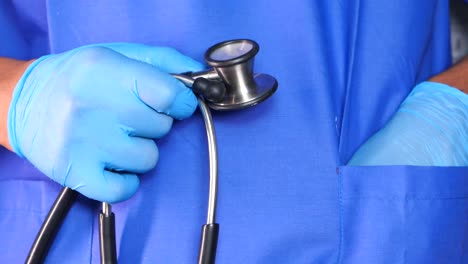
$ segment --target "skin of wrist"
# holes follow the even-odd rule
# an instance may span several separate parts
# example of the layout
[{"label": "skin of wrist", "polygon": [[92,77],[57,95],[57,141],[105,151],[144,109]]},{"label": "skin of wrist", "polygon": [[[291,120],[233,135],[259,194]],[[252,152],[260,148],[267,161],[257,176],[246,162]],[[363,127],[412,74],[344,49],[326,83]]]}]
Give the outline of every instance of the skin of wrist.
[{"label": "skin of wrist", "polygon": [[10,150],[12,150],[8,137],[8,128],[7,124],[8,120],[8,113],[12,97],[13,92],[18,82],[27,68],[34,60],[24,61],[7,58],[0,58],[0,145],[1,145]]},{"label": "skin of wrist", "polygon": [[429,81],[441,83],[446,84],[450,86],[458,89],[464,92],[464,93],[468,93],[468,57],[465,57],[464,59],[446,71],[443,72],[430,78]]}]

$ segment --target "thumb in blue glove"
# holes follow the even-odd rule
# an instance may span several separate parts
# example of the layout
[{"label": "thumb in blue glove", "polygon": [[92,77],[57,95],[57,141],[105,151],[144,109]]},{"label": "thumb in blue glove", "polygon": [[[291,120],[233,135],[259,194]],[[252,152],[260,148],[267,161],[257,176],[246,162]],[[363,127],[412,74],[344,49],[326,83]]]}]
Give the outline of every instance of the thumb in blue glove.
[{"label": "thumb in blue glove", "polygon": [[26,158],[43,173],[58,183],[76,190],[90,198],[112,203],[127,199],[135,193],[140,182],[136,174],[146,172],[154,167],[158,158],[157,146],[153,140],[163,136],[171,129],[173,118],[182,119],[189,117],[194,111],[197,105],[196,96],[187,88],[166,72],[180,72],[201,70],[202,65],[170,48],[152,47],[136,44],[119,43],[82,47],[60,54],[41,57],[30,65],[15,88],[8,115],[8,130],[10,143],[14,151],[19,155]]}]

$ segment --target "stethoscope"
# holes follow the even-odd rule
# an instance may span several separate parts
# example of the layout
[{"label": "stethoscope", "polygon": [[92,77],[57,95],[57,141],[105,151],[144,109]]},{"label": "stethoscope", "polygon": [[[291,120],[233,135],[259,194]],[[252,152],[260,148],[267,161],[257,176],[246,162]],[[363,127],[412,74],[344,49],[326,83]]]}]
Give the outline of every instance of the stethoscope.
[{"label": "stethoscope", "polygon": [[[276,91],[278,84],[275,78],[266,74],[253,73],[254,57],[259,52],[259,46],[255,41],[247,39],[237,39],[218,43],[208,49],[205,54],[205,60],[212,68],[206,71],[177,74],[171,74],[194,91],[198,98],[198,105],[205,123],[208,144],[209,164],[209,190],[207,219],[202,228],[201,242],[198,259],[198,264],[211,264],[215,262],[216,251],[219,231],[219,224],[215,221],[216,215],[218,172],[218,157],[215,131],[210,109],[219,110],[238,110],[253,106],[267,99]],[[68,187],[64,187],[57,197],[41,227],[30,250],[25,263],[34,264],[43,262],[54,239],[56,234],[78,193]],[[103,202],[99,218],[99,228],[101,263],[110,264],[117,263],[115,232],[115,217],[110,204]]]}]

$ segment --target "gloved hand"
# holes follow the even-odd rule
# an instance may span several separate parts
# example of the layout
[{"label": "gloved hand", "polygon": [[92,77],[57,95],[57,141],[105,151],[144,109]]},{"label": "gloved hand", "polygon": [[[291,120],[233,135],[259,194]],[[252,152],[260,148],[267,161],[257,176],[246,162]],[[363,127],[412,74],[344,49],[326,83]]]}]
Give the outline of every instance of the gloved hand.
[{"label": "gloved hand", "polygon": [[118,43],[82,47],[61,54],[45,56],[38,59],[29,66],[15,87],[8,115],[8,130],[9,140],[14,152],[27,159],[43,173],[58,183],[76,190],[89,198],[112,203],[127,199],[135,193],[139,185],[139,180],[136,174],[146,172],[154,167],[158,158],[157,146],[153,140],[162,137],[171,129],[173,118],[180,119],[189,117],[196,109],[197,101],[193,93],[180,82],[166,72],[177,72],[196,71],[203,68],[201,64],[169,48],[153,47],[136,44]]},{"label": "gloved hand", "polygon": [[374,135],[358,149],[348,164],[365,166],[378,165],[404,165],[427,166],[468,166],[468,95],[454,88],[443,84],[431,82],[423,82],[415,87],[386,126]]}]

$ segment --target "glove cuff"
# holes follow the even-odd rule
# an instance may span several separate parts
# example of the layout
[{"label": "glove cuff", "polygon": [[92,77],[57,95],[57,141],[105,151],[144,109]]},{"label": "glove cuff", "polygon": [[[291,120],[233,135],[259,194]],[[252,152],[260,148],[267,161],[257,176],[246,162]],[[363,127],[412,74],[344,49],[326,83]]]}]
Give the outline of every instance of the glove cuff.
[{"label": "glove cuff", "polygon": [[459,101],[465,105],[465,107],[468,107],[468,95],[458,89],[446,84],[436,82],[426,81],[421,83],[414,87],[414,88],[408,96],[408,98],[422,92],[425,93],[439,93],[450,96],[451,97]]},{"label": "glove cuff", "polygon": [[13,91],[11,100],[8,112],[7,127],[8,135],[8,139],[13,151],[21,157],[24,157],[17,142],[16,125],[16,116],[17,118],[16,107],[17,103],[20,97],[26,82],[29,76],[36,66],[51,55],[46,55],[48,56],[43,56],[39,58],[30,64],[25,71],[17,83]]}]

